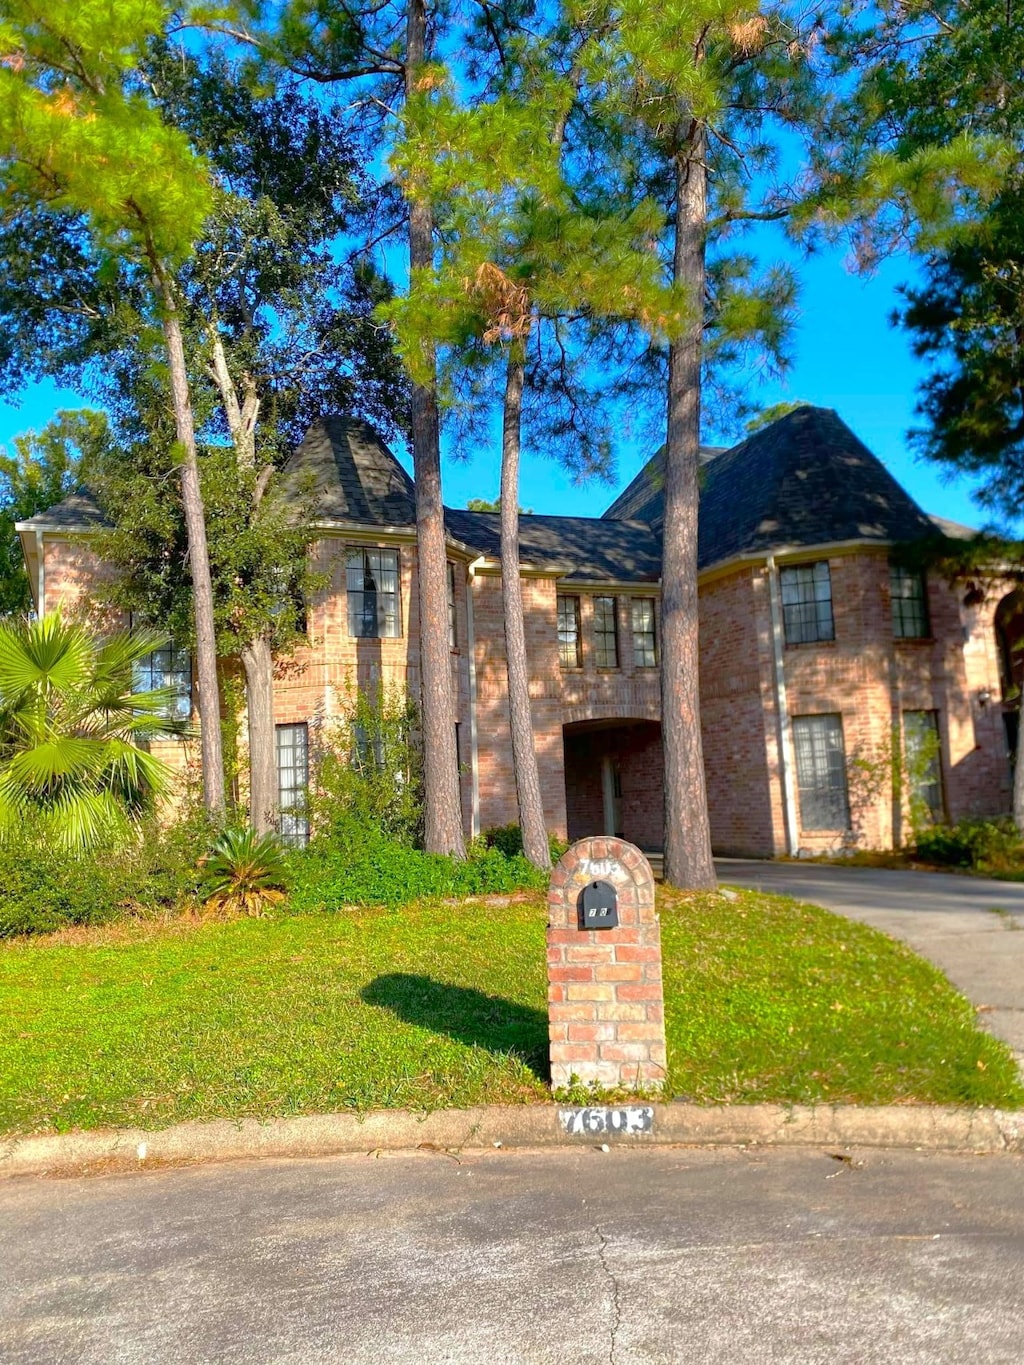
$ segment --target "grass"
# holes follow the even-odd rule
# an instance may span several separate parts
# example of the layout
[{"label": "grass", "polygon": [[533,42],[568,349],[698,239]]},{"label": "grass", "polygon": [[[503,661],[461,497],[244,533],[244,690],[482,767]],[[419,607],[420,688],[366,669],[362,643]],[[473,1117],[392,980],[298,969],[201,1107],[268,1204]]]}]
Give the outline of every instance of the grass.
[{"label": "grass", "polygon": [[[0,946],[0,1131],[57,1131],[109,1125],[156,1127],[184,1119],[278,1115],[374,1107],[536,1102],[547,1098],[543,901],[531,895],[505,904],[425,902],[399,911],[365,910],[220,923],[106,927]],[[668,1093],[703,1102],[924,1102],[1018,1106],[1024,1099],[1008,1049],[976,1028],[973,1009],[937,971],[880,933],[784,898],[743,892],[734,903],[717,896],[687,897],[662,889],[660,893],[670,1071]]]}]

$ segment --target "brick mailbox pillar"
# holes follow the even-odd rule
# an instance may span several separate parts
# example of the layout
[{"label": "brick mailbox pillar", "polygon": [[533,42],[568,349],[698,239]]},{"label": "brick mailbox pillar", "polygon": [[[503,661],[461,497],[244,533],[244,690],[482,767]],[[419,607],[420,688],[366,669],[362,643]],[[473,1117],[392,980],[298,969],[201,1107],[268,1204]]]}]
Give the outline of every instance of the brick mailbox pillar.
[{"label": "brick mailbox pillar", "polygon": [[[557,1089],[578,1082],[628,1090],[652,1090],[664,1084],[666,1061],[660,931],[655,909],[653,877],[649,863],[637,847],[613,837],[583,839],[572,845],[553,870],[550,884],[547,941],[551,1083]],[[584,927],[584,914],[588,925],[614,922],[611,927]]]}]

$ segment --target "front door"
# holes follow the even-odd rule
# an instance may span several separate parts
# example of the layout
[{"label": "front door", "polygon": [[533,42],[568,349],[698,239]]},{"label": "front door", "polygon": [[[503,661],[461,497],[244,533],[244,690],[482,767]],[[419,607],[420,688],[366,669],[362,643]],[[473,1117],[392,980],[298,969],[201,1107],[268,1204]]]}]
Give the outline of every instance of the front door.
[{"label": "front door", "polygon": [[623,838],[622,827],[622,792],[621,775],[618,763],[611,755],[605,755],[602,759],[602,786],[604,835]]}]

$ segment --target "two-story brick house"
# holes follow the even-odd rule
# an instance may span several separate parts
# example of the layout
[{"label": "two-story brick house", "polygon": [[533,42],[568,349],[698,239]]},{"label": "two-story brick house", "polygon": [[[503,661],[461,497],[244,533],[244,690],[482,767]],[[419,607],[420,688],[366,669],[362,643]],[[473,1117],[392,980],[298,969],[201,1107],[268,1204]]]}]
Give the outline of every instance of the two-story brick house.
[{"label": "two-story brick house", "polygon": [[[1002,699],[1014,691],[1002,589],[965,604],[963,591],[900,567],[891,552],[934,531],[934,524],[832,411],[803,406],[730,450],[706,452],[700,517],[701,703],[712,835],[717,851],[762,855],[839,846],[853,827],[864,844],[884,846],[899,838],[901,814],[886,778],[893,733],[923,760],[913,768],[918,797],[948,818],[1007,810],[1011,794],[1007,734],[1017,715]],[[654,850],[662,838],[660,703],[659,683],[661,456],[656,456],[600,518],[526,515],[521,520],[521,555],[535,735],[548,828],[573,838],[608,830]],[[316,557],[329,585],[307,608],[308,641],[280,666],[275,688],[281,804],[286,813],[307,781],[310,733],[338,715],[352,686],[419,686],[415,522],[412,480],[369,426],[349,418],[319,422],[291,458],[282,482],[285,495],[317,486]],[[497,515],[450,509],[448,513],[449,628],[466,833],[517,818],[508,729]],[[102,567],[88,547],[99,513],[81,493],[19,526],[39,607],[83,602]],[[170,648],[153,659],[154,674],[191,686],[188,656]],[[301,822],[285,815],[286,829],[301,834]]]}]

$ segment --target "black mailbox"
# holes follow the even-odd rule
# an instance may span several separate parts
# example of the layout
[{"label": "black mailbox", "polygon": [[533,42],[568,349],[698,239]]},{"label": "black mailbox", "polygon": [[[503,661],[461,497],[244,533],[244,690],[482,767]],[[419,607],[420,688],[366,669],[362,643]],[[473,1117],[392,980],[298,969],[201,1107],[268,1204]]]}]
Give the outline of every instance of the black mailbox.
[{"label": "black mailbox", "polygon": [[618,927],[617,893],[614,887],[606,881],[597,880],[588,884],[581,892],[578,903],[581,929],[607,929]]}]

